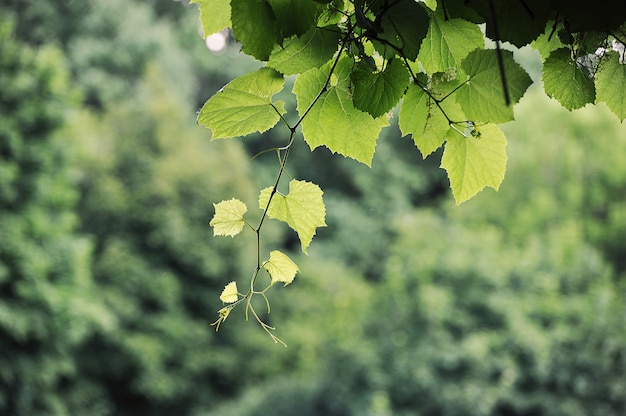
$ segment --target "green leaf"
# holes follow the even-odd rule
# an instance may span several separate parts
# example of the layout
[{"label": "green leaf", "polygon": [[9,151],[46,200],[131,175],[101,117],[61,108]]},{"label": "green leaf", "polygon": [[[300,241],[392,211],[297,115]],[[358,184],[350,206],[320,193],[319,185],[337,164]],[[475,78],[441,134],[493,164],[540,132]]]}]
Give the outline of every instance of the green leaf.
[{"label": "green leaf", "polygon": [[605,102],[610,110],[623,122],[626,117],[626,64],[620,63],[619,54],[615,52],[610,52],[601,65],[596,77],[597,99],[598,102]]},{"label": "green leaf", "polygon": [[292,180],[289,184],[289,192],[286,196],[277,192],[272,196],[273,187],[269,187],[262,190],[259,197],[259,208],[265,210],[271,198],[271,202],[267,211],[268,216],[287,223],[298,234],[303,252],[307,252],[306,250],[316,232],[316,228],[326,226],[325,219],[325,215],[326,211],[322,196],[324,192],[316,185],[306,181]]},{"label": "green leaf", "polygon": [[428,31],[426,36],[422,42],[418,58],[426,73],[431,74],[444,71],[452,67],[458,67],[463,59],[473,50],[479,48],[484,48],[484,38],[483,34],[478,26],[465,20],[456,18],[447,20],[443,18],[442,13],[434,13],[431,18]]},{"label": "green leaf", "polygon": [[557,31],[554,26],[554,21],[549,21],[544,32],[531,42],[531,47],[538,51],[543,61],[555,50],[561,48],[565,46],[561,41],[558,35]]},{"label": "green leaf", "polygon": [[576,61],[571,58],[570,50],[566,48],[560,48],[551,53],[544,63],[542,78],[546,94],[560,102],[563,106],[569,110],[580,108],[587,104],[595,101],[595,88],[593,79],[589,77],[585,69],[579,66]]},{"label": "green leaf", "polygon": [[230,0],[191,0],[190,3],[195,3],[199,4],[199,11],[202,30],[205,37],[231,26],[231,11]]},{"label": "green leaf", "polygon": [[320,11],[320,5],[312,0],[268,0],[273,10],[280,28],[283,37],[289,37],[295,35],[300,36],[309,31],[315,24]]},{"label": "green leaf", "polygon": [[518,102],[533,81],[521,66],[514,61],[512,51],[501,50],[508,91],[511,105],[506,105],[496,50],[474,50],[462,61],[462,68],[470,78],[467,82],[456,94],[456,98],[467,117],[471,120],[486,122],[500,123],[512,120],[514,117],[512,105]]},{"label": "green leaf", "polygon": [[443,143],[447,133],[450,128],[448,121],[433,99],[418,85],[411,84],[408,89],[404,97],[399,114],[399,125],[403,136],[411,134],[416,145],[424,158],[440,147]]},{"label": "green leaf", "polygon": [[247,206],[240,200],[233,198],[232,199],[215,204],[214,203],[215,213],[209,224],[214,229],[214,236],[229,236],[233,237],[241,232],[245,224],[243,216],[247,211]]},{"label": "green leaf", "polygon": [[297,266],[288,256],[277,250],[275,250],[270,253],[270,258],[263,264],[263,268],[268,271],[269,275],[270,275],[272,284],[279,282],[284,282],[284,286],[292,283],[299,269]]},{"label": "green leaf", "polygon": [[231,15],[233,33],[242,45],[242,51],[262,61],[267,61],[278,39],[278,34],[279,30],[277,21],[273,11],[267,0],[231,0],[232,17]]},{"label": "green leaf", "polygon": [[395,0],[390,6],[382,15],[381,24],[382,32],[378,34],[378,37],[388,42],[401,51],[401,55],[408,59],[413,61],[417,58],[421,42],[426,35],[429,19],[426,9],[414,0]]},{"label": "green leaf", "polygon": [[381,72],[372,72],[371,67],[363,61],[357,64],[351,74],[351,79],[354,85],[353,95],[352,99],[355,107],[370,114],[373,117],[379,117],[392,109],[397,104],[404,93],[410,79],[407,69],[399,59],[387,61],[386,67]]},{"label": "green leaf", "polygon": [[451,130],[448,135],[441,163],[441,167],[447,171],[454,197],[457,205],[471,198],[485,187],[489,186],[497,190],[503,180],[506,168],[507,157],[506,152],[506,138],[496,124],[487,124],[482,126],[477,126],[474,135],[463,136],[457,132]]},{"label": "green leaf", "polygon": [[[332,151],[354,159],[370,166],[379,133],[382,128],[388,124],[386,117],[374,118],[370,115],[355,108],[353,104],[350,83],[350,75],[351,69],[354,64],[350,58],[342,58],[335,69],[332,79],[335,80],[321,95],[302,121],[302,130],[304,138],[312,150],[319,146],[325,146]],[[293,91],[297,97],[297,105],[298,113],[302,116],[324,87],[330,70],[330,64],[320,69],[312,69],[298,76],[293,87]]]},{"label": "green leaf", "polygon": [[220,296],[220,300],[225,303],[233,303],[237,301],[238,299],[238,292],[237,285],[235,281],[233,281],[228,284],[225,287],[222,292]]},{"label": "green leaf", "polygon": [[338,49],[339,33],[336,26],[322,28],[314,28],[301,37],[294,37],[286,41],[284,48],[275,50],[270,57],[267,65],[277,70],[286,75],[301,73],[313,68],[319,68],[330,60]]},{"label": "green leaf", "polygon": [[497,24],[497,32],[501,41],[507,41],[518,47],[522,47],[536,38],[544,29],[548,18],[553,12],[550,2],[543,0],[526,0],[522,1],[500,0],[473,0],[467,3],[479,13],[486,21],[486,35],[490,38],[496,40],[496,32],[495,24]]},{"label": "green leaf", "polygon": [[198,118],[198,123],[212,130],[212,139],[237,137],[246,135],[257,131],[263,132],[274,126],[280,119],[279,115],[285,112],[284,103],[279,101],[272,104],[271,97],[283,88],[284,82],[282,75],[270,68],[262,68],[254,72],[239,77],[232,81],[207,101],[200,111]]}]

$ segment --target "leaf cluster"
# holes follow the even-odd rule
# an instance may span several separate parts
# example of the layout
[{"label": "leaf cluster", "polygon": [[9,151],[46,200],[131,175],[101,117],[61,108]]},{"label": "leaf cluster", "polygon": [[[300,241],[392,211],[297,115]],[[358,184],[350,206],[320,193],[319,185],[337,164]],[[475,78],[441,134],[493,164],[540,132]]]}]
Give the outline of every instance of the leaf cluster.
[{"label": "leaf cluster", "polygon": [[[238,137],[269,130],[281,121],[290,132],[289,141],[278,153],[279,173],[275,185],[261,192],[260,207],[264,213],[258,227],[251,227],[259,234],[265,216],[281,219],[297,232],[305,252],[317,227],[324,225],[322,198],[311,200],[279,195],[277,190],[293,142],[299,132],[312,150],[320,146],[370,166],[381,130],[389,125],[395,111],[402,135],[411,137],[424,158],[443,147],[442,168],[446,170],[457,205],[469,199],[488,186],[498,190],[507,168],[506,138],[497,125],[514,119],[513,105],[519,102],[533,80],[515,60],[513,52],[503,49],[503,41],[519,47],[530,44],[544,57],[543,80],[545,92],[571,111],[588,103],[603,102],[622,120],[626,119],[624,47],[624,6],[614,6],[614,15],[598,17],[595,5],[564,2],[485,0],[472,1],[348,0],[198,0],[204,34],[230,27],[243,52],[265,63],[264,67],[233,80],[204,104],[197,121],[212,130],[213,139]],[[296,101],[297,121],[289,123],[284,102],[273,98],[285,88],[286,77],[295,77],[292,93]],[[223,235],[232,235],[234,225],[244,220],[238,216],[234,223],[211,223],[223,229]]]}]

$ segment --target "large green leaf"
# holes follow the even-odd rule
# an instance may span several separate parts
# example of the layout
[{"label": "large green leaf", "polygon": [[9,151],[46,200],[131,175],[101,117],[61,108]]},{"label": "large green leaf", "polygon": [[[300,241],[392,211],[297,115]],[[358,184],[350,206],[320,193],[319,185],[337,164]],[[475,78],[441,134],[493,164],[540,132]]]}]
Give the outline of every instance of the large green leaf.
[{"label": "large green leaf", "polygon": [[215,236],[229,236],[233,237],[241,232],[245,224],[243,216],[247,211],[247,206],[240,200],[233,198],[232,199],[215,204],[214,203],[215,213],[209,224],[213,228]]},{"label": "large green leaf", "polygon": [[450,129],[441,163],[441,167],[447,171],[454,197],[458,205],[472,197],[487,186],[498,189],[504,177],[507,159],[506,150],[506,138],[496,124],[487,124],[476,128],[475,135],[464,136]]},{"label": "large green leaf", "polygon": [[322,196],[324,192],[316,185],[306,181],[292,180],[289,184],[289,192],[286,196],[277,192],[272,196],[273,187],[269,187],[262,190],[259,197],[259,205],[260,209],[266,209],[269,202],[269,207],[266,212],[268,216],[285,222],[298,234],[303,252],[307,252],[307,248],[316,232],[316,228],[326,226],[325,219],[326,211]]},{"label": "large green leaf", "polygon": [[[354,62],[348,58],[342,58],[339,62],[332,77],[333,82],[319,97],[302,122],[302,130],[305,140],[312,150],[319,146],[325,146],[331,150],[364,163],[370,166],[374,154],[376,143],[380,130],[389,123],[385,116],[375,118],[353,106],[350,82],[350,73]],[[312,69],[298,76],[294,85],[293,90],[297,97],[297,105],[298,113],[302,116],[322,90],[326,82],[330,68],[329,64],[320,69]]]},{"label": "large green leaf", "polygon": [[275,14],[277,21],[280,26],[281,33],[284,37],[299,36],[309,31],[315,24],[320,11],[320,4],[312,0],[268,0]]},{"label": "large green leaf", "polygon": [[578,65],[576,61],[572,59],[570,50],[567,48],[555,49],[544,62],[542,78],[546,94],[560,102],[563,106],[569,110],[580,108],[587,104],[595,101],[595,88],[593,80],[587,73],[585,69]]},{"label": "large green leaf", "polygon": [[278,39],[279,27],[273,11],[267,0],[231,0],[232,17],[231,15],[233,33],[242,45],[242,51],[262,61],[267,61]]},{"label": "large green leaf", "polygon": [[626,64],[620,63],[619,54],[615,52],[610,52],[601,65],[596,77],[597,99],[598,102],[605,102],[611,111],[616,114],[622,122],[626,117]]},{"label": "large green leaf", "polygon": [[511,105],[506,104],[500,69],[498,63],[497,50],[474,50],[462,61],[462,68],[470,78],[467,82],[455,95],[464,112],[470,120],[476,121],[500,123],[512,120],[514,117],[512,105],[518,102],[533,81],[520,65],[514,61],[512,52],[505,50],[501,51],[505,76]]},{"label": "large green leaf", "polygon": [[191,0],[190,3],[195,3],[199,4],[199,10],[201,26],[205,37],[221,30],[227,27],[231,26],[231,11],[230,0]]},{"label": "large green leaf", "polygon": [[272,103],[271,97],[283,88],[284,82],[282,75],[270,68],[262,68],[254,72],[242,76],[232,81],[207,101],[200,111],[198,118],[198,123],[212,130],[212,139],[242,136],[258,131],[263,132],[274,126],[280,118],[279,113],[285,113],[283,101]]},{"label": "large green leaf", "polygon": [[272,283],[283,282],[285,286],[292,283],[299,269],[295,263],[286,255],[278,250],[270,251],[270,257],[262,266],[270,275]]},{"label": "large green leaf", "polygon": [[338,48],[339,33],[337,27],[333,25],[325,28],[314,28],[301,37],[294,37],[286,41],[283,48],[275,50],[270,57],[268,65],[286,75],[301,73],[313,68],[318,68],[322,66],[332,58]]},{"label": "large green leaf", "polygon": [[357,64],[351,74],[351,79],[354,86],[353,95],[352,99],[355,107],[370,114],[372,117],[379,117],[392,109],[399,101],[403,94],[410,80],[409,73],[403,63],[398,59],[387,61],[386,67],[381,71],[372,71],[371,67],[363,61]]},{"label": "large green leaf", "polygon": [[456,18],[447,20],[443,18],[442,13],[434,13],[431,18],[428,31],[426,36],[422,42],[419,54],[418,59],[425,71],[429,74],[445,71],[449,68],[459,66],[461,62],[472,50],[484,47],[484,38],[483,34],[478,26],[465,20]]}]

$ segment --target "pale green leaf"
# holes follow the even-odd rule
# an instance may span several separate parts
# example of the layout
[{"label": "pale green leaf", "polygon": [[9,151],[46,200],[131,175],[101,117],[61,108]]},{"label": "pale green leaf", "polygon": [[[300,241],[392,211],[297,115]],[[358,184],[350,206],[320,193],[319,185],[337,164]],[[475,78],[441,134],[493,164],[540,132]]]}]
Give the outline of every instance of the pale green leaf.
[{"label": "pale green leaf", "polygon": [[548,96],[556,99],[561,105],[569,110],[577,109],[595,101],[595,86],[593,80],[587,73],[585,69],[578,65],[576,61],[572,59],[570,50],[567,48],[555,49],[544,62],[542,79],[544,86],[544,90]]},{"label": "pale green leaf", "polygon": [[233,237],[241,232],[245,224],[243,216],[247,211],[247,206],[240,200],[233,198],[214,205],[215,213],[209,224],[213,228],[215,236],[229,236]]},{"label": "pale green leaf", "polygon": [[199,10],[201,26],[205,37],[231,26],[231,11],[230,0],[191,0],[190,3],[195,3],[199,4]]},{"label": "pale green leaf", "polygon": [[314,28],[301,37],[294,37],[285,41],[283,48],[275,50],[270,57],[267,65],[277,70],[286,75],[301,73],[313,68],[319,68],[330,60],[338,49],[339,32],[336,26],[322,28]]},{"label": "pale green leaf", "polygon": [[[380,130],[389,123],[385,116],[374,118],[370,115],[354,107],[350,90],[350,74],[353,62],[350,58],[342,58],[339,62],[332,77],[335,81],[321,95],[302,121],[302,131],[305,140],[312,150],[319,146],[325,146],[331,150],[371,166],[377,140]],[[318,69],[312,69],[298,76],[294,85],[293,90],[297,97],[297,105],[298,113],[302,116],[320,92],[324,86],[330,70],[330,64]]]},{"label": "pale green leaf", "polygon": [[513,104],[517,103],[531,84],[532,80],[523,68],[514,61],[512,52],[505,50],[501,51],[505,75],[511,105],[506,104],[500,69],[498,63],[497,50],[483,50],[477,49],[468,54],[462,63],[462,68],[469,77],[467,82],[455,95],[463,111],[470,120],[476,121],[500,123],[513,120]]},{"label": "pale green leaf", "polygon": [[399,101],[403,94],[410,80],[409,73],[400,59],[394,59],[387,62],[386,67],[381,71],[373,72],[368,64],[361,62],[357,64],[351,74],[351,79],[354,86],[352,99],[355,107],[370,114],[373,117],[379,117],[391,110]]},{"label": "pale green leaf", "polygon": [[267,0],[231,0],[232,17],[231,15],[233,33],[237,39],[242,45],[242,51],[262,61],[267,61],[278,39],[279,26],[273,11]]},{"label": "pale green leaf", "polygon": [[626,64],[620,63],[619,54],[615,52],[611,52],[604,60],[596,76],[597,102],[605,102],[610,110],[623,122],[626,117]]},{"label": "pale green leaf", "polygon": [[223,290],[220,296],[220,300],[225,303],[233,303],[237,301],[238,299],[238,292],[237,285],[235,281],[231,281],[233,282],[228,283]]},{"label": "pale green leaf", "polygon": [[289,184],[289,192],[286,196],[277,192],[272,196],[273,187],[269,187],[262,190],[259,197],[259,208],[265,210],[271,198],[271,202],[267,211],[268,216],[285,222],[298,234],[303,252],[307,252],[306,250],[315,235],[316,228],[326,226],[325,219],[326,211],[322,196],[324,192],[316,185],[306,181],[301,181],[293,179]]},{"label": "pale green leaf", "polygon": [[212,130],[212,139],[242,136],[258,131],[263,132],[274,126],[280,119],[279,111],[282,115],[285,111],[283,102],[272,103],[271,97],[283,88],[284,80],[281,74],[270,68],[262,68],[254,72],[242,76],[232,81],[207,101],[200,111],[198,118],[198,123]]},{"label": "pale green leaf", "polygon": [[442,72],[452,67],[458,67],[463,59],[473,50],[479,48],[484,48],[484,36],[480,29],[477,25],[462,19],[456,18],[445,20],[442,13],[436,13],[431,16],[428,32],[426,36],[422,42],[418,58],[424,69],[428,74],[432,74],[436,72]]},{"label": "pale green leaf", "polygon": [[283,282],[285,286],[292,283],[299,269],[297,266],[288,256],[277,250],[275,250],[270,253],[270,258],[263,264],[263,268],[268,271],[271,278],[272,283]]},{"label": "pale green leaf", "polygon": [[487,186],[498,189],[504,177],[507,159],[506,150],[506,138],[496,124],[487,124],[476,127],[475,134],[464,137],[456,131],[451,130],[448,135],[441,163],[441,167],[447,171],[454,197],[457,204],[464,202],[472,197]]}]

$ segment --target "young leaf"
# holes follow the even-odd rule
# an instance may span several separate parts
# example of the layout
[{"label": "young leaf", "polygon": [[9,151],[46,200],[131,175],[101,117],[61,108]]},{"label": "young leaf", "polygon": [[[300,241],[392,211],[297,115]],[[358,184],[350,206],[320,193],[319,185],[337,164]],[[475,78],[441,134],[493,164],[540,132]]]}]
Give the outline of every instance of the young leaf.
[{"label": "young leaf", "polygon": [[285,42],[284,48],[275,50],[270,57],[267,65],[277,70],[286,75],[301,73],[313,68],[319,68],[331,59],[337,50],[339,37],[339,33],[335,26],[312,29],[301,37],[293,37]]},{"label": "young leaf", "polygon": [[379,72],[373,72],[368,64],[361,62],[357,64],[351,74],[351,79],[354,86],[353,95],[352,99],[355,107],[370,114],[374,118],[379,117],[392,109],[398,103],[406,88],[409,82],[409,74],[406,68],[399,59],[394,59],[387,62],[386,68]]},{"label": "young leaf", "polygon": [[231,13],[230,0],[191,0],[190,3],[195,3],[199,4],[199,10],[201,26],[205,37],[215,33],[227,27],[231,27]]},{"label": "young leaf", "polygon": [[263,132],[274,126],[279,121],[280,117],[285,111],[283,102],[272,103],[271,97],[283,88],[284,82],[282,75],[270,68],[262,68],[256,71],[242,76],[232,81],[207,101],[200,111],[198,118],[198,123],[212,130],[212,139],[237,137],[246,135],[256,131]]},{"label": "young leaf", "polygon": [[270,258],[263,264],[263,268],[270,274],[272,284],[279,282],[284,282],[284,286],[292,283],[299,269],[297,266],[288,256],[277,250],[275,250],[270,253]]},{"label": "young leaf", "polygon": [[463,59],[473,50],[479,48],[484,48],[484,37],[480,29],[477,25],[462,19],[453,19],[445,20],[442,13],[435,13],[431,17],[428,31],[426,36],[422,42],[418,58],[426,73],[431,74],[444,71],[452,67],[458,67]]},{"label": "young leaf", "polygon": [[247,206],[240,200],[233,198],[232,199],[215,204],[214,203],[215,213],[209,224],[214,229],[214,236],[229,236],[233,237],[241,232],[245,224],[243,216],[247,211]]},{"label": "young leaf", "polygon": [[580,108],[587,104],[595,101],[595,88],[593,79],[588,76],[585,69],[580,67],[575,60],[571,59],[571,54],[569,48],[560,48],[551,53],[544,63],[542,79],[544,84],[544,89],[547,95],[559,101],[563,106],[569,110]]},{"label": "young leaf", "polygon": [[619,62],[619,54],[615,52],[611,52],[602,64],[596,76],[597,102],[605,102],[610,110],[623,122],[626,117],[626,65]]},{"label": "young leaf", "polygon": [[233,303],[237,301],[238,299],[238,292],[237,285],[235,281],[233,281],[228,284],[225,287],[222,292],[220,296],[220,300],[225,303]]},{"label": "young leaf", "polygon": [[274,46],[278,39],[278,34],[279,30],[277,21],[273,11],[267,0],[231,0],[230,3],[232,11],[231,19],[233,32],[235,36],[242,44],[242,51],[262,61],[267,61]]},{"label": "young leaf", "polygon": [[500,123],[512,120],[514,117],[512,104],[517,103],[531,84],[532,80],[523,68],[513,60],[513,52],[502,50],[503,64],[511,105],[506,105],[496,50],[477,50],[469,53],[462,63],[462,68],[469,77],[468,82],[455,94],[456,98],[467,117],[472,120],[486,122]]},{"label": "young leaf", "polygon": [[[286,195],[282,195],[277,192],[272,198],[267,213],[268,216],[285,222],[297,233],[301,242],[301,246],[304,253],[315,235],[316,228],[326,226],[325,219],[326,212],[324,203],[322,198],[323,192],[317,185],[306,181],[294,180],[289,183],[289,193]],[[268,206],[273,187],[269,187],[262,190],[259,197],[259,207],[264,210]]]},{"label": "young leaf", "polygon": [[[336,82],[329,86],[302,121],[302,130],[304,138],[312,150],[322,145],[333,151],[352,158],[370,166],[374,153],[377,138],[382,127],[388,125],[387,117],[374,118],[370,115],[354,107],[350,90],[350,73],[354,62],[348,58],[342,58],[338,64],[333,75]],[[298,76],[294,85],[293,90],[297,97],[297,109],[301,117],[315,99],[324,86],[331,66],[327,65],[320,69],[312,69]]]},{"label": "young leaf", "polygon": [[475,135],[465,137],[450,129],[441,163],[441,167],[447,171],[454,197],[457,205],[471,198],[485,187],[489,186],[497,190],[505,175],[507,157],[506,152],[506,138],[496,124],[486,124],[476,128]]}]

